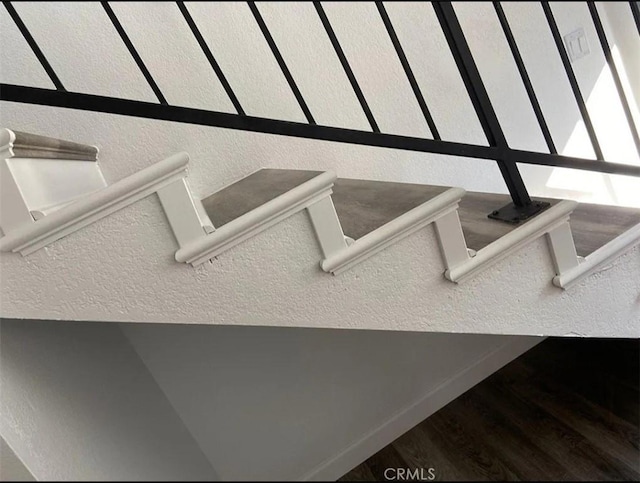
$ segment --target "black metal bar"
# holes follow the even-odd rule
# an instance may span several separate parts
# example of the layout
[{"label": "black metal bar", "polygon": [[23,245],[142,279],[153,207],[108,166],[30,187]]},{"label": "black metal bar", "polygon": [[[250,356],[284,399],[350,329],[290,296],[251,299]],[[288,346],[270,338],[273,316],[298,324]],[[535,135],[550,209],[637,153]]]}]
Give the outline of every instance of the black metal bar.
[{"label": "black metal bar", "polygon": [[[509,147],[481,77],[451,2],[432,2],[433,7],[448,44],[486,137],[490,145],[505,150]],[[525,207],[531,204],[531,199],[515,162],[502,156],[496,156],[496,160],[514,204],[518,207]]]},{"label": "black metal bar", "polygon": [[148,83],[161,104],[167,105],[167,102],[155,81],[139,55],[111,7],[107,1],[100,2],[122,40],[126,46]]},{"label": "black metal bar", "polygon": [[603,163],[589,159],[568,156],[476,145],[355,130],[277,120],[183,107],[162,105],[155,103],[30,87],[7,84],[0,84],[0,100],[113,114],[246,131],[353,144],[490,160],[494,160],[498,157],[505,157],[526,164],[545,165],[640,177],[640,167],[616,163]]},{"label": "black metal bar", "polygon": [[183,1],[176,2],[178,7],[186,21],[204,54],[218,78],[222,86],[238,114],[245,115],[245,112],[215,58],[194,21]]},{"label": "black metal bar", "polygon": [[596,134],[587,108],[578,83],[572,68],[560,33],[551,9],[549,2],[541,2],[543,10],[549,26],[566,73],[584,123],[597,159],[602,161],[604,157]]},{"label": "black metal bar", "polygon": [[543,113],[519,50],[506,16],[500,2],[494,0],[493,4],[507,41],[524,85],[541,130],[549,150],[551,154],[556,154],[557,150],[555,145],[549,128],[544,117]]},{"label": "black metal bar", "polygon": [[606,34],[600,19],[595,2],[589,0],[587,3],[604,55],[610,70],[624,111],[626,119],[636,147],[636,151],[640,154],[640,139],[628,102],[624,89],[621,82],[617,67],[613,58]]},{"label": "black metal bar", "polygon": [[431,114],[413,73],[410,65],[395,31],[394,27],[382,2],[376,1],[376,5],[386,29],[407,77],[419,105],[434,139],[439,141],[441,138]]},{"label": "black metal bar", "polygon": [[639,35],[640,35],[640,7],[637,1],[630,1],[629,3]]},{"label": "black metal bar", "polygon": [[3,4],[19,30],[46,72],[57,90],[64,91],[66,90],[35,40],[11,3],[7,1],[2,1]]},{"label": "black metal bar", "polygon": [[267,26],[254,1],[249,1],[248,4],[254,17],[262,32],[264,37],[272,52],[292,91],[309,124],[316,124],[314,119],[300,91],[281,54]]},{"label": "black metal bar", "polygon": [[314,5],[321,21],[346,74],[365,114],[373,131],[379,134],[380,130],[369,107],[362,91],[349,64],[326,14],[320,2],[318,1],[313,1]]}]

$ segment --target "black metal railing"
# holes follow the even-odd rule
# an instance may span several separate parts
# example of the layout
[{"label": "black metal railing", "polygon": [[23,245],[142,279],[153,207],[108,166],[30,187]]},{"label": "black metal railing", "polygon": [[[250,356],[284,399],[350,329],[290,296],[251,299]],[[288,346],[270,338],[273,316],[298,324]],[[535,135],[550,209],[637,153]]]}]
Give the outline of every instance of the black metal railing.
[{"label": "black metal railing", "polygon": [[[512,204],[490,213],[490,217],[514,223],[527,219],[545,209],[546,203],[532,200],[516,163],[563,167],[607,173],[640,176],[640,167],[621,163],[606,162],[582,93],[562,41],[551,7],[547,1],[540,3],[596,156],[595,160],[558,154],[554,141],[507,18],[499,1],[492,3],[548,149],[548,153],[514,149],[509,146],[451,1],[431,3],[489,146],[446,141],[442,139],[388,14],[382,2],[374,2],[419,106],[434,139],[395,135],[381,132],[361,88],[321,3],[314,2],[315,9],[370,126],[371,131],[349,129],[318,125],[255,2],[247,2],[252,14],[308,123],[263,118],[247,115],[185,4],[177,1],[177,6],[238,114],[212,111],[169,105],[108,2],[101,2],[107,15],[158,99],[158,103],[129,100],[67,91],[11,3],[4,0],[6,9],[54,84],[56,90],[6,84],[0,84],[0,99],[4,100],[101,112],[305,138],[491,160],[496,160],[512,199]],[[640,155],[640,140],[600,16],[594,2],[586,2],[605,58],[610,69],[623,110],[637,150]],[[628,3],[640,36],[640,14],[637,2]]]}]

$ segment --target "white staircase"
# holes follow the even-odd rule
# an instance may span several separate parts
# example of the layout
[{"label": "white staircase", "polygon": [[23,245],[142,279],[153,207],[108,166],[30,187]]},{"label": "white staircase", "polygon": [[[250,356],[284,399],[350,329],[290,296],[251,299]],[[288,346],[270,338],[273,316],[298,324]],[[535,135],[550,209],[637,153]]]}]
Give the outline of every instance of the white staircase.
[{"label": "white staircase", "polygon": [[[466,203],[463,189],[337,179],[335,173],[323,171],[261,170],[201,200],[192,195],[186,182],[188,155],[177,154],[115,183],[96,188],[87,183],[87,192],[54,200],[55,209],[35,212],[30,203],[46,185],[15,175],[15,165],[45,163],[41,158],[22,159],[16,151],[16,134],[4,130],[3,184],[13,183],[19,189],[4,192],[1,248],[2,254],[2,317],[13,318],[364,329],[462,333],[612,337],[640,336],[640,275],[639,264],[640,216],[633,210],[616,211],[621,232],[591,253],[578,253],[569,220],[578,203],[555,200],[549,210],[514,228],[476,214],[461,221],[459,205]],[[45,161],[53,164],[59,180],[70,179],[70,189],[84,179],[74,165],[90,162],[61,160],[63,150]],[[13,206],[25,206],[30,216],[5,222]],[[53,139],[24,137],[37,146],[55,144]],[[472,213],[475,193],[462,212]],[[579,231],[584,240],[577,245],[589,246],[589,235]]]}]

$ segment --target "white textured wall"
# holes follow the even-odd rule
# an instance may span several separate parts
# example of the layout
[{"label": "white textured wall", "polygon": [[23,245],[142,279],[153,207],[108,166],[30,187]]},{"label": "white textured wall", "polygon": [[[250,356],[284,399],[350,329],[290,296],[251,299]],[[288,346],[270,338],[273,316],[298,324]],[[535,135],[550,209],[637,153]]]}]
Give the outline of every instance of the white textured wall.
[{"label": "white textured wall", "polygon": [[35,481],[33,476],[14,452],[0,435],[0,480],[5,481]]},{"label": "white textured wall", "polygon": [[36,479],[43,480],[217,480],[217,474],[138,356],[117,325],[9,320],[0,321],[0,433]]},{"label": "white textured wall", "polygon": [[0,313],[6,317],[237,325],[394,330],[534,335],[578,335],[598,337],[637,337],[640,333],[640,306],[636,301],[640,292],[639,247],[614,261],[603,273],[592,275],[566,292],[551,284],[555,271],[545,237],[538,239],[459,286],[445,280],[443,263],[432,224],[335,277],[323,272],[319,266],[322,256],[306,211],[300,212],[198,267],[176,263],[174,257],[177,246],[155,194],[24,258],[19,254],[5,253],[0,256],[0,269],[3,275]]},{"label": "white textured wall", "polygon": [[122,328],[218,472],[221,480],[270,480],[291,481],[314,476],[323,480],[336,478],[491,373],[539,341],[535,338],[433,334],[412,334],[359,331],[237,327],[152,326],[144,324],[121,324]]},{"label": "white textured wall", "polygon": [[[203,128],[189,126],[187,135],[167,134],[150,122],[122,120],[108,116],[83,116],[59,109],[47,110],[3,106],[2,125],[99,144],[105,154],[118,142],[127,145],[128,160],[120,153],[108,169],[117,176],[163,152],[185,149],[216,167],[201,172],[210,177],[204,191],[212,191],[222,181],[236,178],[263,164],[282,166],[332,165],[344,176],[456,185],[479,191],[506,191],[494,163],[376,149],[357,148],[208,129],[206,139],[190,142]],[[71,90],[153,101],[154,96],[114,30],[100,5],[57,2],[16,3],[17,9],[65,85]],[[248,114],[298,121],[305,120],[245,2],[186,4]],[[131,2],[112,6],[170,104],[234,111],[175,4]],[[401,134],[426,136],[430,135],[373,2],[324,3],[325,9],[382,131]],[[367,122],[311,3],[257,3],[312,112],[321,124],[368,129]],[[429,4],[413,2],[387,3],[387,8],[443,139],[481,144],[486,142]],[[590,156],[592,152],[574,100],[539,4],[534,2],[503,3],[558,149],[567,154]],[[456,2],[455,7],[511,146],[539,151],[546,148],[490,2]],[[608,160],[623,162],[639,162],[584,2],[554,2],[552,6],[563,35],[583,26],[592,52],[573,64]],[[640,183],[630,178],[523,165],[522,172],[532,194],[635,206],[640,204],[635,194]],[[52,87],[4,9],[0,9],[2,44],[10,47],[0,51],[0,79],[5,82]],[[627,1],[600,7],[601,17],[624,61],[631,86],[638,77],[637,64],[632,58],[640,46]]]},{"label": "white textured wall", "polygon": [[[550,287],[551,264],[542,241],[477,280],[457,288],[443,281],[433,235],[427,230],[337,279],[316,272],[319,253],[303,214],[198,270],[175,264],[172,259],[175,246],[156,200],[147,200],[28,257],[2,254],[2,315],[152,322],[205,322],[329,326],[542,334],[638,335],[638,280],[615,263],[612,270],[566,293]],[[472,366],[511,337],[290,329],[125,325],[123,329],[203,452],[224,478],[308,476],[342,450],[428,394],[435,394],[462,369]],[[461,186],[470,190],[499,192],[505,189],[494,162],[353,146],[2,102],[0,120],[2,126],[99,145],[102,169],[112,182],[175,152],[186,150],[192,155],[190,184],[201,197],[262,166],[336,170],[340,176]],[[98,4],[25,3],[15,5],[65,85],[78,91],[153,101],[154,97]],[[187,4],[248,114],[295,120],[304,118],[243,2],[231,4]],[[366,120],[310,3],[258,4],[315,118],[322,124],[367,130]],[[232,112],[232,108],[173,4],[112,4],[169,103]],[[402,134],[429,135],[372,3],[324,4],[382,130]],[[444,140],[484,144],[485,140],[427,3],[386,3],[387,9]],[[568,154],[590,154],[574,104],[537,3],[504,4],[558,147]],[[488,5],[456,4],[475,56],[483,58],[482,75],[512,146],[545,149],[533,118]],[[114,350],[127,342],[99,323],[74,332],[80,344],[96,350],[76,357],[59,351],[60,323],[29,344],[38,349],[20,353],[21,344],[12,344],[2,359],[19,362],[31,357],[40,369],[55,350],[57,364],[79,377],[53,389],[77,389],[76,409],[94,405],[95,369],[128,375],[131,367],[142,370],[132,351],[113,359],[98,334],[108,330]],[[619,177],[524,166],[520,167],[533,194],[637,205],[638,182]],[[4,10],[0,7],[0,81],[51,88],[51,84]],[[638,73],[629,57],[640,48],[624,2],[607,8],[632,77]],[[45,390],[18,366],[2,368],[4,398],[20,400],[22,389]],[[592,93],[604,63],[592,32],[587,32],[593,53],[577,72],[586,91]],[[583,6],[553,3],[562,32],[568,33],[584,21]],[[39,406],[44,429],[78,417],[45,398]],[[148,431],[115,416],[104,417],[104,427],[122,430],[127,442],[143,440]],[[92,448],[83,444],[64,454],[55,453],[28,466],[35,471],[53,460],[70,472],[76,465],[63,466],[71,456]],[[523,276],[522,285],[535,288],[515,295],[520,304],[509,304],[504,295],[513,289],[509,276],[517,271]],[[139,466],[110,465],[108,477],[137,475],[150,478]],[[171,475],[183,468],[162,451],[152,455]],[[58,441],[74,443],[84,431],[58,427]],[[624,129],[607,133],[616,147],[628,145]],[[77,467],[81,475],[102,470],[105,460]],[[588,105],[609,99],[611,87],[607,82]],[[250,447],[257,463],[248,465],[236,457]],[[150,406],[164,400],[156,386],[148,392]],[[628,266],[638,267],[638,249],[624,257]],[[40,432],[21,422],[22,436]],[[407,299],[424,301],[426,305],[404,308]],[[435,313],[427,305],[429,295],[439,304]],[[133,389],[123,400],[137,405]],[[269,296],[282,301],[279,307],[267,304]],[[18,405],[3,417],[23,414]],[[487,286],[482,306],[476,298]],[[22,457],[30,448],[16,445]],[[327,308],[325,296],[337,303]]]},{"label": "white textured wall", "polygon": [[487,376],[540,341],[540,338],[267,328],[91,323],[2,319],[1,327],[1,417],[2,479],[29,478],[18,457],[38,480],[192,480],[196,479],[261,480],[335,479]]}]

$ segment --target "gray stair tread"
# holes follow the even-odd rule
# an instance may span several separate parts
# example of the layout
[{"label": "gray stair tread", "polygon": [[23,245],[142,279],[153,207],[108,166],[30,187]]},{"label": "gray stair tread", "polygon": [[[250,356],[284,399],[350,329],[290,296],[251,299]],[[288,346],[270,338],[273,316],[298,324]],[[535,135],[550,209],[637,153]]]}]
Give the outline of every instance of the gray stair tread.
[{"label": "gray stair tread", "polygon": [[592,204],[580,204],[571,216],[571,224],[577,249],[578,255],[586,256],[601,247],[640,222],[640,209]]},{"label": "gray stair tread", "polygon": [[[356,240],[449,189],[442,186],[349,179],[336,179],[333,191],[333,201],[345,234]],[[288,191],[322,173],[318,171],[275,169],[263,169],[205,198],[202,203],[214,226],[219,227]],[[571,216],[571,224],[578,255],[586,256],[640,222],[640,209],[581,203]],[[468,247],[478,251],[513,230],[518,226],[490,219],[486,214],[509,203],[511,197],[501,194],[468,192],[460,202],[459,214]],[[557,199],[536,198],[555,203],[561,201]]]},{"label": "gray stair tread", "polygon": [[353,179],[337,179],[334,186],[333,201],[345,235],[357,240],[361,237],[449,189],[448,187],[414,184],[359,180]]},{"label": "gray stair tread", "polygon": [[238,181],[207,197],[202,200],[203,206],[214,226],[218,228],[250,211],[321,174],[323,171],[290,170],[284,169],[262,169]]},{"label": "gray stair tread", "polygon": [[[580,203],[571,216],[570,221],[578,255],[587,256],[616,237],[640,222],[640,209],[584,203]],[[478,251],[517,227],[509,224],[487,218],[488,213],[509,203],[511,199],[508,195],[485,193],[468,192],[461,201],[459,213],[468,247]],[[536,197],[537,200],[547,201],[554,204],[562,200]]]}]

